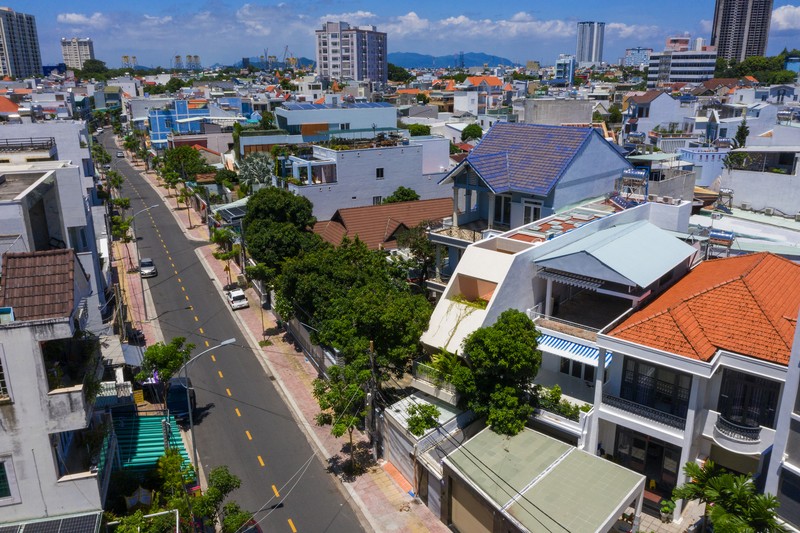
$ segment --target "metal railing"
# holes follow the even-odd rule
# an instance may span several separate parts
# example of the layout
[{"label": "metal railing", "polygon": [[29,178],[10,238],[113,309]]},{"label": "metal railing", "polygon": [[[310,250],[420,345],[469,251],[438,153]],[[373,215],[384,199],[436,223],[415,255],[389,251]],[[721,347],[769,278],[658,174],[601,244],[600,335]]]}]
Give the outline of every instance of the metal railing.
[{"label": "metal railing", "polygon": [[413,364],[413,376],[417,379],[424,381],[440,389],[454,394],[456,393],[456,389],[454,385],[446,380],[446,376],[434,368],[423,363],[415,362]]},{"label": "metal railing", "polygon": [[681,430],[685,429],[686,419],[663,411],[609,394],[604,393],[602,399],[603,403],[615,408],[620,409],[638,416]]},{"label": "metal railing", "polygon": [[740,441],[759,442],[760,438],[761,426],[743,426],[729,421],[720,414],[717,418],[715,426],[720,433],[726,436]]},{"label": "metal railing", "polygon": [[55,147],[56,143],[54,137],[32,137],[28,138],[13,138],[0,140],[0,152],[34,151],[45,150],[49,150]]}]

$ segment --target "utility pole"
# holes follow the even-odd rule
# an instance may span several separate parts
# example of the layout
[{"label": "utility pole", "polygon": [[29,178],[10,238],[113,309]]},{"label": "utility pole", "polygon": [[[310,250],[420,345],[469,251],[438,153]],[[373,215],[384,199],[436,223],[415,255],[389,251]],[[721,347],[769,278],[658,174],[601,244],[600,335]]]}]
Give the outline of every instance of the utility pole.
[{"label": "utility pole", "polygon": [[375,399],[377,387],[377,382],[374,353],[374,341],[370,339],[369,348],[371,378],[369,382],[369,389],[367,393],[368,411],[368,417],[367,426],[369,433],[373,461],[377,461],[377,447],[375,405]]}]

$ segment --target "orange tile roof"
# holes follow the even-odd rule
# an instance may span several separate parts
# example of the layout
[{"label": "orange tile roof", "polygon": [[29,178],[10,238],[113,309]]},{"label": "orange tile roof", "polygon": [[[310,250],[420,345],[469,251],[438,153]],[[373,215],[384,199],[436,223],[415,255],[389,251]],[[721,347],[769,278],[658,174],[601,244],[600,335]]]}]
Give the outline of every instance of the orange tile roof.
[{"label": "orange tile roof", "polygon": [[333,216],[331,220],[318,222],[314,227],[314,232],[330,243],[338,245],[344,236],[357,237],[371,249],[391,249],[397,247],[395,240],[398,230],[413,227],[426,220],[433,221],[452,215],[453,205],[451,197],[442,199],[421,200],[360,207],[339,209]]},{"label": "orange tile roof", "polygon": [[13,102],[8,98],[4,96],[0,96],[0,113],[14,113],[18,112],[19,106]]},{"label": "orange tile roof", "polygon": [[443,91],[455,91],[455,80],[452,79],[448,79]]},{"label": "orange tile roof", "polygon": [[788,364],[800,302],[800,265],[778,256],[765,252],[703,262],[643,309],[635,313],[611,332],[612,336],[694,359],[709,361],[720,349],[783,365]]},{"label": "orange tile roof", "polygon": [[402,88],[404,89],[399,89],[397,90],[397,94],[406,94],[415,95],[420,93],[420,90],[417,88]]},{"label": "orange tile roof", "polygon": [[480,85],[484,81],[490,86],[502,86],[503,84],[502,80],[495,76],[474,76],[470,77],[465,78],[471,85],[476,86]]}]

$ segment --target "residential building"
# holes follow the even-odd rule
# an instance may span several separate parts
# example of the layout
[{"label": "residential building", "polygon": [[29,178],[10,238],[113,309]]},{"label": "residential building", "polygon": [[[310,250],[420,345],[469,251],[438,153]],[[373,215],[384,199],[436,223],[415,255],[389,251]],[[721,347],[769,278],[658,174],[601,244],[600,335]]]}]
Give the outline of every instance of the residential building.
[{"label": "residential building", "polygon": [[798,176],[798,158],[800,154],[800,146],[793,144],[784,145],[773,143],[767,145],[754,145],[731,150],[728,169],[720,175],[720,186],[733,192],[733,205],[748,210],[792,217],[800,212],[800,193],[794,185]]},{"label": "residential building", "polygon": [[151,143],[155,149],[163,149],[167,148],[168,137],[173,133],[184,134],[201,133],[201,122],[206,118],[210,117],[209,101],[205,99],[176,99],[166,106],[150,108],[148,112],[148,125]]},{"label": "residential building", "polygon": [[74,37],[72,38],[62,38],[61,43],[62,55],[65,63],[68,68],[80,70],[84,68],[84,62],[87,60],[94,60],[95,58],[92,38],[80,38]]},{"label": "residential building", "polygon": [[685,36],[671,36],[666,38],[664,51],[682,52],[691,50],[691,38],[687,35]]},{"label": "residential building", "polygon": [[635,67],[642,69],[649,65],[650,56],[653,52],[652,48],[635,47],[626,49],[622,64],[627,67]]},{"label": "residential building", "polygon": [[514,91],[513,85],[504,83],[502,79],[495,76],[469,76],[462,84],[458,85],[454,97],[454,111],[468,112],[474,116],[486,113],[490,110],[499,108],[508,103]]},{"label": "residential building", "polygon": [[0,435],[0,527],[13,525],[25,520],[42,519],[53,523],[36,527],[59,529],[59,524],[74,524],[74,531],[99,532],[99,524],[115,457],[116,441],[108,416],[94,409],[94,390],[104,372],[99,344],[81,336],[87,325],[88,296],[92,291],[90,280],[72,249],[35,252],[4,253],[0,286],[0,307],[3,317],[0,323],[0,420],[4,429]]},{"label": "residential building", "polygon": [[623,102],[623,124],[622,131],[625,141],[641,144],[648,142],[654,145],[671,135],[677,135],[681,142],[665,147],[671,152],[675,151],[686,143],[688,139],[696,139],[698,134],[684,135],[683,128],[683,117],[695,115],[695,100],[687,100],[673,97],[667,92],[656,90],[649,90],[643,93],[630,93]]},{"label": "residential building", "polygon": [[338,209],[379,204],[401,186],[413,189],[424,200],[447,197],[451,192],[438,184],[449,168],[449,140],[436,136],[419,136],[408,139],[393,137],[376,138],[375,140],[357,141],[332,147],[314,145],[310,154],[289,157],[285,165],[289,190],[310,200],[314,207],[314,216],[319,220],[330,220]]},{"label": "residential building", "polygon": [[324,79],[370,81],[382,86],[388,82],[387,40],[386,33],[378,32],[375,26],[352,27],[346,22],[329,22],[324,23],[322,28],[315,31],[316,45],[317,74]]},{"label": "residential building", "polygon": [[725,159],[730,151],[730,147],[689,147],[679,149],[679,156],[681,160],[691,163],[692,167],[695,172],[695,185],[703,187],[709,187],[721,176],[725,167]]},{"label": "residential building", "polygon": [[773,0],[716,0],[710,45],[716,48],[718,56],[727,60],[735,60],[739,62],[750,56],[764,56],[766,51],[773,5]]},{"label": "residential building", "polygon": [[647,80],[647,88],[653,88],[678,82],[695,83],[713,78],[716,65],[717,53],[713,51],[667,51],[651,54],[649,62]]},{"label": "residential building", "polygon": [[577,27],[577,36],[576,59],[582,66],[586,64],[597,64],[603,62],[603,51],[605,22],[578,22]]},{"label": "residential building", "polygon": [[35,16],[16,12],[7,7],[0,7],[0,76],[7,76],[13,78],[22,78],[42,75],[42,65]]},{"label": "residential building", "polygon": [[555,69],[554,80],[559,81],[568,86],[573,84],[575,72],[577,67],[577,62],[575,56],[564,54],[560,54],[555,64]]}]

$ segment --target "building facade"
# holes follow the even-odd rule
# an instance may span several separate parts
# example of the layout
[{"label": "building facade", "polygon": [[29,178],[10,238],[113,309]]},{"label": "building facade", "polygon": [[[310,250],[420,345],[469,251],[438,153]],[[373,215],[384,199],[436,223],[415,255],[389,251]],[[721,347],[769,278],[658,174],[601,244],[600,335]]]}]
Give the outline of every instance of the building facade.
[{"label": "building facade", "polygon": [[6,76],[18,78],[40,75],[42,71],[42,65],[35,19],[33,15],[18,13],[7,7],[1,7],[0,12],[0,76]]},{"label": "building facade", "polygon": [[623,59],[623,66],[643,68],[649,64],[650,56],[654,50],[650,48],[636,47],[626,49],[625,55]]},{"label": "building facade", "polygon": [[685,51],[677,52],[668,50],[660,53],[655,53],[650,56],[647,80],[647,87],[651,88],[678,82],[697,83],[713,78],[716,65],[717,53],[712,51]]},{"label": "building facade", "polygon": [[350,79],[358,81],[368,81],[384,84],[388,81],[387,39],[386,33],[378,32],[374,26],[352,27],[347,22],[326,22],[321,30],[316,30],[316,49],[317,71],[320,77],[327,79]]},{"label": "building facade", "polygon": [[92,38],[80,38],[74,37],[70,39],[66,38],[61,38],[61,46],[63,59],[68,68],[77,69],[83,69],[85,60],[95,59],[93,44]]},{"label": "building facade", "polygon": [[576,56],[578,63],[602,63],[605,22],[578,22]]},{"label": "building facade", "polygon": [[711,39],[711,46],[715,46],[719,56],[727,60],[733,60],[742,61],[749,56],[764,56],[766,51],[772,11],[773,0],[716,0]]},{"label": "building facade", "polygon": [[555,66],[555,79],[559,80],[564,79],[567,85],[571,85],[573,83],[575,71],[577,67],[577,64],[575,56],[565,54],[561,54],[557,60]]}]

